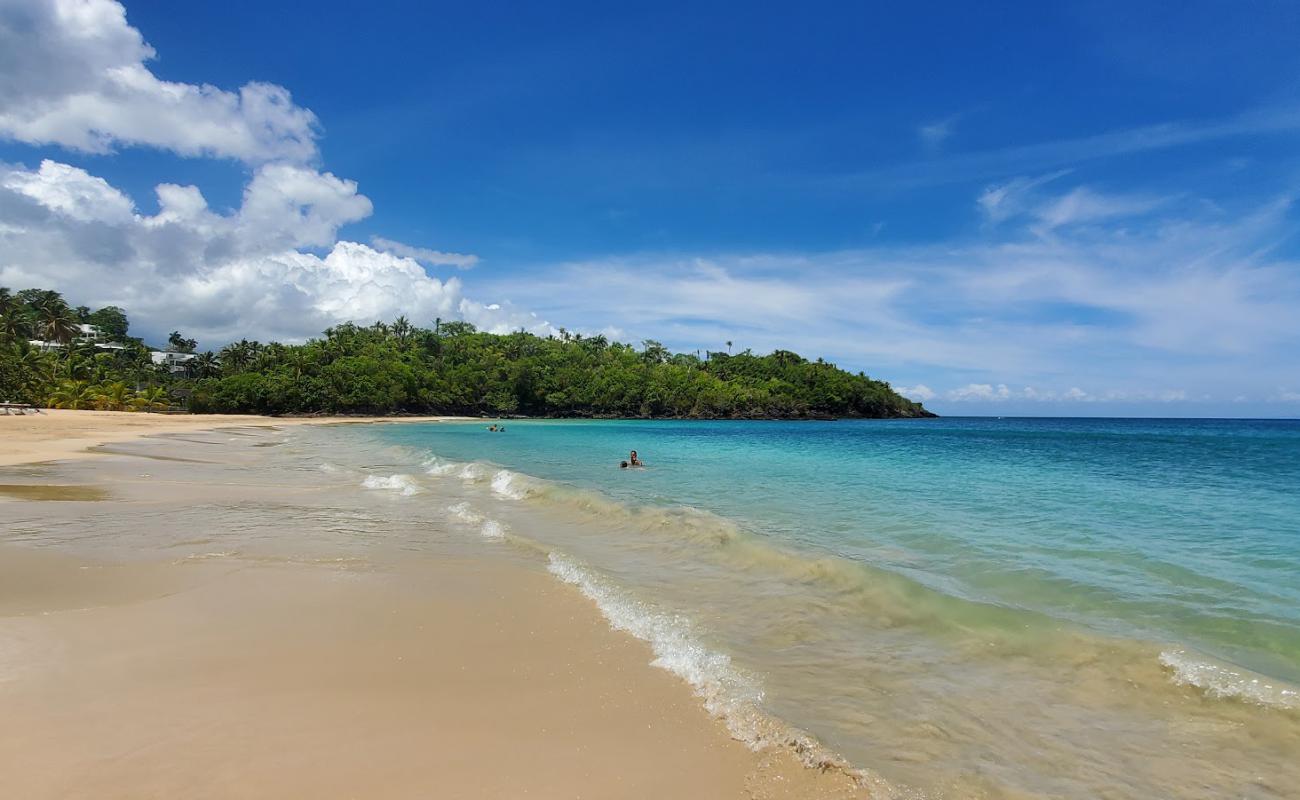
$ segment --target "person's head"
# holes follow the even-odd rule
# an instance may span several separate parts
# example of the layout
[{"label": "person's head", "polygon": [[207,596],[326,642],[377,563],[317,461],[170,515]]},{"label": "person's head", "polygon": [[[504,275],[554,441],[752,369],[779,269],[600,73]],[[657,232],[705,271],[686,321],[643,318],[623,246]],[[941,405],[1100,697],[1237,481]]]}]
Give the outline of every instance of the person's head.
[{"label": "person's head", "polygon": [[627,461],[621,461],[620,464],[620,468],[625,469],[627,469],[629,465]]},{"label": "person's head", "polygon": [[630,456],[632,460],[636,460],[637,458],[637,452],[636,450],[632,450],[630,454]]}]

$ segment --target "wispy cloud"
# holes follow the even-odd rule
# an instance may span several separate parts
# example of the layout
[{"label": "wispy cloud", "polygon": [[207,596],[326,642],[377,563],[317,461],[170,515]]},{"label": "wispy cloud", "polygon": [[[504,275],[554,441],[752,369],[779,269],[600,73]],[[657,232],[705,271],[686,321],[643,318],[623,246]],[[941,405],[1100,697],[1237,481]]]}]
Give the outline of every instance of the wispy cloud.
[{"label": "wispy cloud", "polygon": [[937,149],[941,146],[953,135],[959,115],[954,115],[923,125],[917,129],[918,136],[925,147],[932,150]]},{"label": "wispy cloud", "polygon": [[403,257],[410,258],[425,264],[437,266],[453,266],[459,269],[468,269],[474,266],[480,261],[477,255],[441,251],[420,247],[411,246],[400,242],[379,236],[372,236],[371,243],[379,250]]},{"label": "wispy cloud", "polygon": [[1300,131],[1300,106],[1259,109],[1224,120],[1169,122],[1086,136],[988,150],[942,155],[829,178],[832,182],[862,185],[929,186],[996,178],[1010,174],[1047,171],[1091,161],[1230,138]]},{"label": "wispy cloud", "polygon": [[1278,245],[1297,231],[1291,201],[1283,196],[1235,218],[1207,204],[1103,193],[1063,183],[1064,173],[1024,180],[993,205],[1018,203],[1002,222],[965,241],[936,245],[898,246],[823,253],[779,253],[696,257],[628,256],[538,266],[494,290],[550,317],[593,328],[615,323],[635,338],[656,337],[682,349],[719,349],[726,340],[761,351],[788,347],[899,380],[919,399],[929,393],[937,401],[1169,402],[1246,391],[1259,398],[1272,391],[1279,370],[1300,371],[1300,266],[1279,254]]}]

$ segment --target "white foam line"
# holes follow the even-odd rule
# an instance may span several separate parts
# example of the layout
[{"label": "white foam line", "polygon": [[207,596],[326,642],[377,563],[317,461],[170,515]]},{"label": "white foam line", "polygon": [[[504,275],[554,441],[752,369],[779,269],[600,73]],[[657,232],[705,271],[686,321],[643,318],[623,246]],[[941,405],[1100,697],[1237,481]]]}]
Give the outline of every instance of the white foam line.
[{"label": "white foam line", "polygon": [[448,513],[455,519],[468,525],[479,525],[479,532],[484,538],[493,539],[502,539],[509,528],[505,524],[487,517],[475,509],[466,502],[460,502],[447,507]]},{"label": "white foam line", "polygon": [[883,797],[898,797],[897,790],[874,772],[852,767],[809,735],[767,715],[759,708],[764,694],[758,682],[734,666],[728,656],[708,649],[698,642],[692,633],[689,621],[678,615],[668,614],[632,597],[628,593],[569,557],[551,551],[547,569],[562,580],[575,586],[596,605],[614,629],[626,632],[650,644],[655,656],[652,665],[670,671],[687,681],[702,700],[707,711],[724,722],[732,736],[755,751],[773,747],[787,747],[806,767],[822,770],[836,770]]},{"label": "white foam line", "polygon": [[1269,683],[1266,679],[1246,673],[1190,655],[1185,650],[1171,650],[1160,653],[1159,662],[1172,673],[1171,678],[1175,683],[1196,687],[1208,696],[1218,699],[1235,699],[1263,706],[1292,710],[1300,710],[1300,693],[1294,689]]},{"label": "white foam line", "polygon": [[397,474],[386,477],[374,475],[368,476],[363,480],[362,484],[364,488],[392,491],[396,492],[403,496],[410,496],[420,491],[419,487],[409,475],[401,474]]}]

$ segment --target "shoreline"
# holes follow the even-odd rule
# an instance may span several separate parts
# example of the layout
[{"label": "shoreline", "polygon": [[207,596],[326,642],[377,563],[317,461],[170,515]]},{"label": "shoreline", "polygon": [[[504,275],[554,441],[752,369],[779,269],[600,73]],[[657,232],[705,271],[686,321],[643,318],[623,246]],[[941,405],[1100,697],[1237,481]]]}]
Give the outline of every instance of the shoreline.
[{"label": "shoreline", "polygon": [[[154,417],[124,412],[66,412],[35,416],[22,446],[0,454],[4,466],[45,461],[37,470],[12,470],[0,481],[104,487],[104,496],[12,497],[0,506],[0,520],[18,520],[29,535],[0,545],[0,645],[0,698],[0,714],[13,723],[0,733],[0,794],[34,798],[443,796],[845,798],[866,796],[866,791],[844,772],[806,769],[788,747],[751,751],[705,710],[684,680],[654,665],[650,645],[609,625],[596,604],[528,559],[497,549],[449,559],[406,553],[310,559],[228,551],[216,542],[247,505],[282,493],[274,486],[203,480],[204,470],[256,467],[262,451],[202,432],[238,428],[418,421],[414,418]],[[98,520],[94,546],[121,549],[110,559],[59,540],[51,547],[30,547],[31,533],[88,518]],[[157,438],[136,452],[142,457],[170,459],[164,500],[133,453],[97,454],[86,447],[173,433],[192,433],[197,441]],[[263,510],[276,533],[272,552],[303,529],[295,508],[330,501],[306,478],[285,510]],[[151,554],[130,538],[162,541],[180,524],[199,537]],[[177,463],[194,451],[232,453],[235,460]]]},{"label": "shoreline", "polygon": [[257,415],[209,414],[152,414],[140,412],[53,409],[42,409],[40,414],[0,415],[0,466],[12,466],[70,459],[100,457],[92,448],[159,434],[194,432],[240,427],[394,423],[473,422],[480,418],[448,416],[351,416],[279,417]]}]

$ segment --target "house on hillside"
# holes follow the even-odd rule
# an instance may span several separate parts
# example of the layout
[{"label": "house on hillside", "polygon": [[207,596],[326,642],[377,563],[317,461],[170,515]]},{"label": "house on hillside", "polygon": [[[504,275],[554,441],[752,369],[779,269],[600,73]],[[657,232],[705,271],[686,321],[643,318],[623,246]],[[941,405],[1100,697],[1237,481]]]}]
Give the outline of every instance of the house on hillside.
[{"label": "house on hillside", "polygon": [[[93,344],[96,349],[118,351],[127,349],[123,343],[107,341],[101,328],[95,325],[80,323],[78,327],[78,333],[71,343],[77,345]],[[37,339],[29,340],[29,345],[44,351],[48,351],[63,347],[61,343],[54,341],[48,341]]]},{"label": "house on hillside", "polygon": [[187,362],[195,358],[196,354],[168,351],[151,351],[151,360],[155,365],[166,366],[172,374],[183,373],[186,369]]}]

